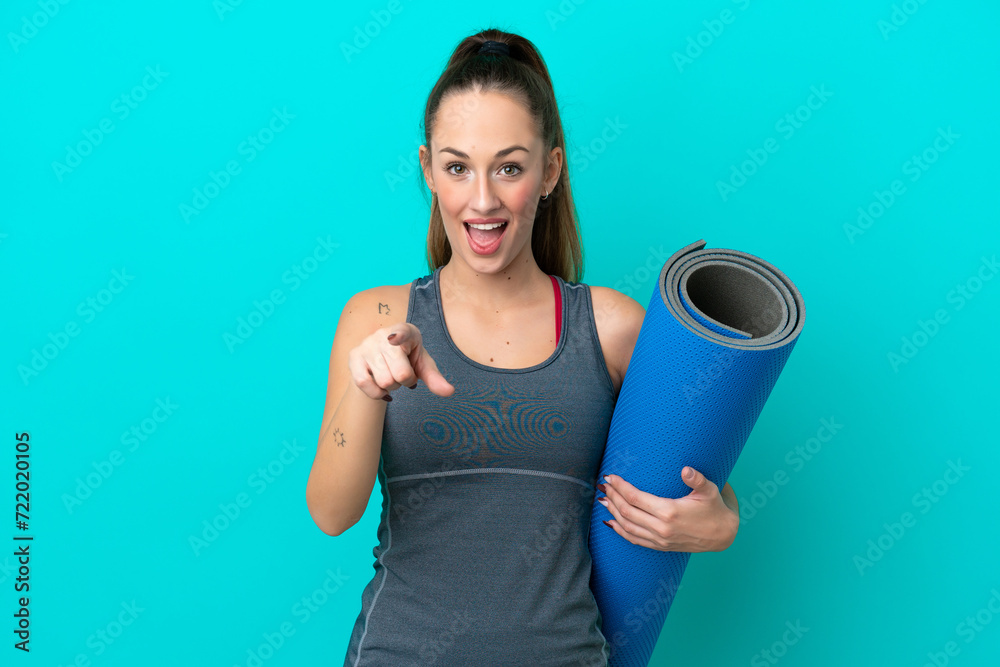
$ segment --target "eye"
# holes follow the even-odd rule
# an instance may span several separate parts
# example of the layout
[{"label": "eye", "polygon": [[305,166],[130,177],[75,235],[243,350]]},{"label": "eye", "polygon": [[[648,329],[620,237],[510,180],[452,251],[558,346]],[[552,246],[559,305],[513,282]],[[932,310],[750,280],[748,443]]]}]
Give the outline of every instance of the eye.
[{"label": "eye", "polygon": [[[515,176],[522,172],[523,168],[519,164],[510,162],[503,165],[500,169],[502,171],[508,168],[518,170],[514,173],[505,172],[505,175],[510,176]],[[459,167],[465,170],[465,166],[461,163],[457,162],[453,162],[443,167],[445,171],[454,175],[461,175],[463,174],[451,170],[455,167]]]}]

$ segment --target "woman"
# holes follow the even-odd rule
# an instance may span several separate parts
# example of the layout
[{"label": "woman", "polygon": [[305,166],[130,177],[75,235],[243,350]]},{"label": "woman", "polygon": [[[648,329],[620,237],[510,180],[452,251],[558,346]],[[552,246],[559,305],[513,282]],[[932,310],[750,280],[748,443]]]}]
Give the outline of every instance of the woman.
[{"label": "woman", "polygon": [[547,68],[532,43],[516,35],[490,28],[460,42],[426,104],[421,167],[432,197],[427,259],[433,272],[405,285],[375,287],[356,294],[346,303],[335,331],[322,432],[307,487],[308,510],[322,531],[337,536],[361,519],[378,476],[383,498],[374,576],[365,589],[344,665],[606,665],[611,648],[601,632],[601,617],[589,586],[588,532],[596,485],[615,520],[605,523],[624,539],[656,550],[721,551],[733,541],[738,523],[736,499],[728,483],[722,490],[688,466],[682,476],[693,492],[682,499],[656,498],[613,474],[597,485],[597,474],[614,406],[644,315],[642,305],[612,289],[581,284],[582,261],[562,128]]}]

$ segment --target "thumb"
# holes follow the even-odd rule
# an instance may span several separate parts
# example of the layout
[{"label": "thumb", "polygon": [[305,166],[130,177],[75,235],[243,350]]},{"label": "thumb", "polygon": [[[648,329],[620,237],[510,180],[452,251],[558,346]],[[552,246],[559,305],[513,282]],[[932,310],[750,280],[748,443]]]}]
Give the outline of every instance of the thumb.
[{"label": "thumb", "polygon": [[689,466],[685,466],[682,471],[682,481],[696,492],[709,493],[712,482],[700,472]]}]

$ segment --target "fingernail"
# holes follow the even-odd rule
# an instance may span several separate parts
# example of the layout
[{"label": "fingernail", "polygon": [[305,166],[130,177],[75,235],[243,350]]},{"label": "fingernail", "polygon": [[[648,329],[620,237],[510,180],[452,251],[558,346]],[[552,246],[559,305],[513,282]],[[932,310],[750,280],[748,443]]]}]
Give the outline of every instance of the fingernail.
[{"label": "fingernail", "polygon": [[391,402],[393,400],[391,396],[392,395],[386,395],[381,398],[387,402]]},{"label": "fingernail", "polygon": [[606,520],[602,520],[603,523],[610,528],[614,529],[613,528],[610,523]]},{"label": "fingernail", "polygon": [[604,507],[608,508],[609,506],[608,502],[606,497],[602,497],[597,499]]},{"label": "fingernail", "polygon": [[394,336],[398,335],[395,332],[390,334],[387,337],[388,340],[392,340]]},{"label": "fingernail", "polygon": [[606,474],[603,476],[606,483],[610,483],[613,481],[609,479],[610,474]]},{"label": "fingernail", "polygon": [[607,492],[605,484],[599,484],[595,487],[601,492],[606,494]]}]

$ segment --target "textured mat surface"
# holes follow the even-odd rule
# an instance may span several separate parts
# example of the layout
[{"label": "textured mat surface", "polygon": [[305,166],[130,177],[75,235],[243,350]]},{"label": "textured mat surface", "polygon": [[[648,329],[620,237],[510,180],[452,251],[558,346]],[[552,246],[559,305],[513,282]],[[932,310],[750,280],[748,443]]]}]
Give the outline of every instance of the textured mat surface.
[{"label": "textured mat surface", "polygon": [[[692,491],[679,477],[684,465],[693,466],[722,489],[804,325],[805,309],[801,295],[789,279],[774,266],[747,253],[723,249],[705,249],[701,240],[676,252],[662,267],[657,288],[650,300],[612,418],[600,474],[617,474],[638,488],[662,497],[680,498]],[[589,542],[593,563],[591,587],[602,616],[602,629],[611,647],[611,667],[643,667],[647,666],[691,553],[659,551],[632,544],[601,522],[614,516],[595,500]]]}]

